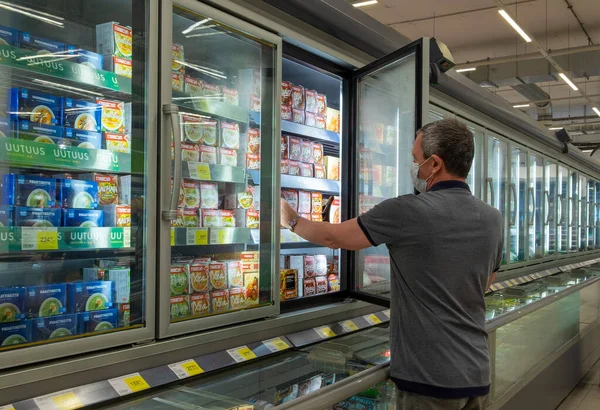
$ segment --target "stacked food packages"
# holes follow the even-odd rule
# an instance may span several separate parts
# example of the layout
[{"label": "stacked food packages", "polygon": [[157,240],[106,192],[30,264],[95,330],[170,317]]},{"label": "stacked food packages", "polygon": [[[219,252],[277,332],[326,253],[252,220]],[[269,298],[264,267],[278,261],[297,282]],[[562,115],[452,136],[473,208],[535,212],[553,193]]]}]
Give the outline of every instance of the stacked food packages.
[{"label": "stacked food packages", "polygon": [[171,319],[175,320],[221,313],[255,307],[259,305],[259,269],[258,252],[245,251],[240,253],[238,259],[218,260],[208,257],[189,259],[176,259],[172,261],[170,278],[171,290]]},{"label": "stacked food packages", "polygon": [[299,176],[312,178],[338,180],[340,179],[340,161],[338,157],[324,155],[324,149],[323,144],[292,136],[282,135],[280,152],[281,162],[281,173],[285,175]]},{"label": "stacked food packages", "polygon": [[83,281],[22,287],[8,287],[0,288],[0,346],[4,347],[19,344],[65,338],[92,332],[109,331],[113,329],[130,326],[130,267],[114,263],[109,267],[82,268]]},{"label": "stacked food packages", "polygon": [[327,106],[327,97],[314,90],[305,89],[303,86],[293,84],[288,81],[283,81],[281,88],[281,119],[321,129],[325,129],[340,133],[340,112]]},{"label": "stacked food packages", "polygon": [[308,297],[332,292],[336,292],[340,290],[340,285],[337,255],[329,264],[326,255],[281,255],[280,266],[280,297],[282,301],[298,298]]}]

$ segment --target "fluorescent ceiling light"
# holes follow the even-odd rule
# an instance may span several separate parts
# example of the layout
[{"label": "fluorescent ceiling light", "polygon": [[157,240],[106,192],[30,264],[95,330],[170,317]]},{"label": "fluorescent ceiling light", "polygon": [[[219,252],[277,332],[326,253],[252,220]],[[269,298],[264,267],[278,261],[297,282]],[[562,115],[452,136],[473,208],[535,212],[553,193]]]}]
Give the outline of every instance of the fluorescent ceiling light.
[{"label": "fluorescent ceiling light", "polygon": [[65,90],[73,92],[84,93],[83,95],[87,94],[101,97],[104,95],[97,92],[91,91],[76,87],[66,85],[49,81],[38,79],[31,80],[35,83],[45,86],[58,89]]},{"label": "fluorescent ceiling light", "polygon": [[467,72],[474,71],[476,70],[476,67],[473,67],[469,68],[458,69],[455,71],[459,73],[463,72]]},{"label": "fluorescent ceiling light", "polygon": [[513,28],[516,32],[517,31],[526,42],[532,42],[532,40],[525,32],[512,18],[505,10],[501,9],[498,12]]},{"label": "fluorescent ceiling light", "polygon": [[[64,24],[60,21],[55,21],[58,20],[64,20],[63,18],[46,13],[41,12],[36,10],[25,7],[20,6],[11,4],[6,2],[0,2],[0,8],[19,13],[27,16],[41,21],[64,29]],[[50,16],[55,19],[57,19],[53,20],[43,16]]]},{"label": "fluorescent ceiling light", "polygon": [[519,105],[515,105],[512,107],[517,108],[525,108],[530,106],[530,104],[521,104]]},{"label": "fluorescent ceiling light", "polygon": [[552,127],[548,129],[550,130],[554,130],[554,131],[556,130],[560,130],[564,128],[565,127]]},{"label": "fluorescent ceiling light", "polygon": [[354,7],[361,7],[371,5],[378,3],[378,1],[376,0],[367,0],[369,1],[364,1],[356,3],[353,4]]},{"label": "fluorescent ceiling light", "polygon": [[186,34],[192,31],[203,24],[204,24],[212,20],[213,19],[207,18],[205,19],[200,21],[193,24],[183,31],[182,30],[182,34]]},{"label": "fluorescent ceiling light", "polygon": [[593,111],[599,116],[600,116],[600,110],[596,107],[592,107]]},{"label": "fluorescent ceiling light", "polygon": [[565,82],[575,91],[578,91],[578,87],[563,73],[559,73],[559,75],[563,80]]},{"label": "fluorescent ceiling light", "polygon": [[183,62],[178,60],[176,60],[178,63],[197,71],[201,72],[209,76],[219,79],[227,79],[228,77],[224,75],[223,74],[223,73],[216,70],[211,69],[207,67],[200,66],[195,64]]}]

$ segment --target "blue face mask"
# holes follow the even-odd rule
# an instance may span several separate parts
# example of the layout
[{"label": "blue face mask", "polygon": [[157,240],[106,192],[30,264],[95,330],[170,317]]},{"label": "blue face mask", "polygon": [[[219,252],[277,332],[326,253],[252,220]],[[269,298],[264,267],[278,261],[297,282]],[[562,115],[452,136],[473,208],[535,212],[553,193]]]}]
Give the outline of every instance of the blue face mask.
[{"label": "blue face mask", "polygon": [[428,178],[424,180],[419,178],[418,174],[420,167],[433,157],[430,157],[424,161],[420,164],[413,162],[411,165],[410,173],[413,184],[416,190],[421,193],[426,191],[427,187],[427,182],[433,175],[432,173]]}]

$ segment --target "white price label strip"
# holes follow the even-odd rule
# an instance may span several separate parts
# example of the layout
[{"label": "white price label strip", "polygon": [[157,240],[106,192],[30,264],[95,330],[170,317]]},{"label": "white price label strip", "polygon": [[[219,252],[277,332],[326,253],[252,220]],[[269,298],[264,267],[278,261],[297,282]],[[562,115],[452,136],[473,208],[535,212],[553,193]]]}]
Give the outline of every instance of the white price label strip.
[{"label": "white price label strip", "polygon": [[376,325],[381,323],[381,321],[375,314],[371,314],[369,315],[365,315],[364,318],[370,325]]},{"label": "white price label strip", "polygon": [[384,311],[383,310],[383,314],[387,316],[388,320],[390,317],[390,311],[389,309]]},{"label": "white price label strip", "polygon": [[314,328],[315,332],[323,339],[332,338],[330,337],[335,337],[336,335],[331,329],[329,326],[321,326],[323,327]]},{"label": "white price label strip", "polygon": [[151,388],[138,372],[116,378],[107,380],[111,385],[120,396],[122,396],[137,392]]},{"label": "white price label strip", "polygon": [[203,373],[204,371],[197,363],[196,361],[192,360],[186,360],[178,363],[170,364],[169,367],[175,374],[179,379],[183,379]]},{"label": "white price label strip", "polygon": [[227,350],[227,352],[237,363],[244,362],[250,360],[258,358],[247,346],[241,346],[236,348]]},{"label": "white price label strip", "polygon": [[352,332],[360,329],[359,328],[352,320],[347,320],[343,322],[340,322],[340,326],[342,327],[345,332]]},{"label": "white price label strip", "polygon": [[290,348],[290,346],[280,338],[276,338],[268,340],[262,342],[270,351],[274,353],[279,351],[286,350]]},{"label": "white price label strip", "polygon": [[[70,391],[63,391],[35,398],[34,401],[38,408],[45,410],[72,410],[84,407],[84,405],[74,392]],[[7,408],[12,408],[12,405]]]},{"label": "white price label strip", "polygon": [[127,248],[131,246],[131,228],[129,227],[125,227],[123,228],[124,240],[124,247]]}]

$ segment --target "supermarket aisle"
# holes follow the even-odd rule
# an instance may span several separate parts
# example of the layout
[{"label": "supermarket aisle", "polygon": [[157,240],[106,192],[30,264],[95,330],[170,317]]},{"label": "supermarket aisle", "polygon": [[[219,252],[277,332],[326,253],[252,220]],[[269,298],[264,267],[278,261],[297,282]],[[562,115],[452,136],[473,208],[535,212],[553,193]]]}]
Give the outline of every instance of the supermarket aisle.
[{"label": "supermarket aisle", "polygon": [[562,403],[556,410],[596,410],[600,409],[600,361],[598,361],[592,368],[588,374],[584,377],[580,383]]}]

